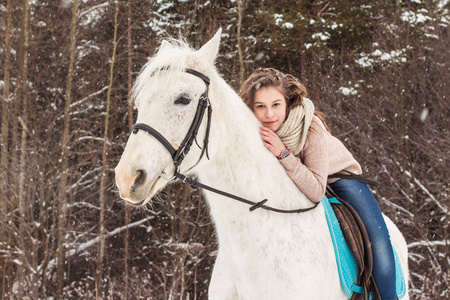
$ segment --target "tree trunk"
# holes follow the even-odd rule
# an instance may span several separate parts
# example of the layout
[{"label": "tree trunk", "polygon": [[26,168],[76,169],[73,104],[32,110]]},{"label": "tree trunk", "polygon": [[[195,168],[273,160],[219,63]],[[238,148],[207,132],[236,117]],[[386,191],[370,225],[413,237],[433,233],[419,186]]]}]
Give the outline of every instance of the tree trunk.
[{"label": "tree trunk", "polygon": [[19,216],[19,234],[22,246],[21,263],[18,267],[18,296],[20,300],[24,295],[24,291],[26,280],[26,271],[25,266],[27,262],[27,254],[30,254],[26,251],[25,246],[27,243],[26,214],[25,209],[26,209],[24,188],[27,146],[27,132],[28,130],[27,125],[28,103],[27,98],[28,82],[27,78],[28,68],[29,27],[29,0],[24,0],[24,9],[22,27],[24,51],[23,52],[23,61],[21,78],[22,108],[21,123],[22,127],[21,132],[20,155],[19,178],[18,194]]},{"label": "tree trunk", "polygon": [[[133,117],[133,105],[131,97],[132,85],[132,53],[132,36],[131,32],[132,28],[131,17],[132,17],[131,8],[131,1],[128,1],[128,33],[127,31],[128,38],[127,42],[128,54],[128,128],[130,132],[134,122]],[[130,235],[128,227],[127,227],[125,231],[124,242],[124,249],[125,255],[124,259],[125,267],[124,265],[125,272],[124,276],[125,286],[125,290],[124,299],[127,300],[128,298],[128,293],[129,271],[128,267],[129,247],[129,241]],[[125,206],[125,226],[129,226],[130,218],[130,206]]]},{"label": "tree trunk", "polygon": [[61,148],[61,165],[60,172],[61,172],[58,191],[58,201],[57,244],[57,255],[58,259],[57,272],[57,291],[56,295],[57,299],[61,299],[64,285],[65,257],[65,239],[67,219],[67,198],[66,191],[68,176],[68,157],[70,134],[69,136],[70,122],[70,106],[72,101],[72,97],[71,93],[75,60],[76,36],[76,28],[78,4],[78,0],[74,0],[73,4],[71,26],[70,32],[69,65],[68,74],[66,82],[64,117],[64,125]]},{"label": "tree trunk", "polygon": [[11,53],[11,38],[12,16],[11,0],[7,0],[6,8],[7,14],[7,20],[5,36],[5,53],[6,55],[3,70],[4,68],[4,85],[3,90],[2,113],[1,145],[0,176],[2,178],[2,182],[0,185],[0,194],[2,198],[0,202],[0,212],[6,212],[7,208],[7,202],[8,198],[7,194],[8,178],[8,149],[9,145],[8,141],[9,129],[9,103],[11,99],[10,96],[10,75]]},{"label": "tree trunk", "polygon": [[117,39],[118,17],[119,6],[118,5],[118,0],[116,0],[115,3],[114,35],[113,42],[113,52],[111,57],[110,74],[109,86],[107,91],[106,110],[102,156],[102,164],[100,180],[100,195],[99,199],[100,205],[100,212],[98,228],[99,234],[99,242],[97,259],[96,282],[96,299],[100,299],[103,295],[102,290],[103,266],[105,242],[104,218],[105,210],[105,195],[107,183],[108,161],[108,146],[107,139],[108,141],[109,120],[111,96],[113,82],[115,58],[116,58]]},{"label": "tree trunk", "polygon": [[29,35],[28,26],[29,28],[29,4],[28,0],[25,0],[24,5],[24,18],[23,23],[24,45],[22,77],[22,114],[20,122],[22,126],[21,135],[20,159],[19,184],[19,190],[18,194],[19,202],[19,209],[20,217],[23,218],[25,217],[25,203],[24,186],[25,178],[26,156],[26,148],[27,132],[28,130],[27,125],[28,117],[27,119],[28,107],[27,95],[28,87],[27,77],[28,69],[28,57]]},{"label": "tree trunk", "polygon": [[[8,215],[9,188],[8,179],[8,154],[9,144],[8,140],[9,132],[9,121],[10,109],[9,102],[11,101],[10,94],[10,76],[11,54],[11,39],[12,15],[11,0],[7,0],[6,11],[7,16],[5,38],[5,49],[6,55],[4,65],[4,79],[2,107],[2,124],[0,142],[1,143],[0,176],[1,180],[0,185],[0,214],[5,216]],[[7,277],[11,275],[7,269],[9,269],[9,259],[5,258],[0,258],[0,272],[2,275],[2,287],[5,289]],[[0,240],[10,243],[10,240],[7,232],[3,230],[0,234]]]},{"label": "tree trunk", "polygon": [[243,8],[242,8],[244,0],[237,0],[238,10],[238,16],[237,37],[238,51],[240,70],[240,81],[239,86],[240,84],[241,86],[244,81],[245,77],[245,69],[243,59],[242,47],[241,40],[241,36],[242,18]]},{"label": "tree trunk", "polygon": [[305,49],[304,40],[304,34],[303,29],[302,32],[300,34],[300,48],[301,46],[300,53],[300,66],[301,70],[300,71],[301,82],[306,86],[307,86],[306,68],[305,59],[306,61],[305,55],[306,47]]}]

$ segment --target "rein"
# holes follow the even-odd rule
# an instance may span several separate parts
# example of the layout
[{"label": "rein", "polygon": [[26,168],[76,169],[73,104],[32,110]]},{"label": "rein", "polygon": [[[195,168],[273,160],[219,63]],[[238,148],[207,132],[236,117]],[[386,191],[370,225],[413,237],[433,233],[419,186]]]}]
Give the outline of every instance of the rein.
[{"label": "rein", "polygon": [[[170,154],[174,165],[176,169],[171,180],[177,178],[193,187],[199,187],[220,195],[242,202],[251,206],[248,210],[253,211],[259,208],[279,213],[300,213],[309,211],[317,207],[318,203],[310,207],[290,210],[280,209],[265,205],[268,200],[268,198],[258,202],[254,202],[238,196],[222,191],[201,183],[190,178],[179,172],[179,167],[183,160],[189,152],[192,145],[195,139],[197,144],[202,150],[200,157],[195,165],[188,169],[188,171],[195,167],[200,161],[205,153],[209,161],[208,147],[212,113],[212,109],[208,95],[210,80],[208,77],[195,70],[187,68],[183,71],[198,77],[203,80],[206,86],[206,90],[200,97],[195,116],[187,133],[178,149],[175,149],[166,138],[153,128],[143,123],[136,123],[132,128],[132,133],[137,134],[139,130],[143,130],[158,140],[167,150]],[[207,120],[207,125],[203,148],[198,145],[196,139],[206,108],[208,109]],[[188,221],[176,216],[186,222],[191,223],[198,228],[200,228],[196,223],[191,220]],[[170,67],[163,67],[157,71],[168,70]]]}]

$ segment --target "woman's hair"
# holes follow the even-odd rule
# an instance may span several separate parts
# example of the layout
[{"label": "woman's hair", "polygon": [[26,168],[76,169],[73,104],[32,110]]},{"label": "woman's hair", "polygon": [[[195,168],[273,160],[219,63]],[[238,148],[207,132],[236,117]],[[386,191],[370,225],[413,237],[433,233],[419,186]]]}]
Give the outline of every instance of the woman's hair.
[{"label": "woman's hair", "polygon": [[[307,97],[307,91],[304,85],[301,84],[297,78],[289,74],[285,74],[273,68],[260,68],[253,72],[246,80],[240,88],[239,95],[251,110],[253,110],[254,104],[254,97],[257,90],[263,87],[275,87],[284,95],[287,105],[286,117],[292,109],[300,105],[303,101],[303,97]],[[314,115],[315,115],[322,121],[327,131],[330,131],[325,121],[325,115],[316,109]]]}]

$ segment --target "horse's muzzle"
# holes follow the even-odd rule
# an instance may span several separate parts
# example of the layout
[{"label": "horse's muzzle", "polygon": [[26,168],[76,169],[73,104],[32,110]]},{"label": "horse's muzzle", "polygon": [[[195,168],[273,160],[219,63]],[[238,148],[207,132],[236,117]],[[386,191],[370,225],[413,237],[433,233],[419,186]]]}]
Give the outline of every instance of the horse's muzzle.
[{"label": "horse's muzzle", "polygon": [[121,168],[118,165],[115,170],[116,176],[116,184],[119,190],[119,193],[121,197],[132,205],[143,204],[148,195],[149,189],[147,182],[147,172],[144,170],[136,170],[132,168]]}]

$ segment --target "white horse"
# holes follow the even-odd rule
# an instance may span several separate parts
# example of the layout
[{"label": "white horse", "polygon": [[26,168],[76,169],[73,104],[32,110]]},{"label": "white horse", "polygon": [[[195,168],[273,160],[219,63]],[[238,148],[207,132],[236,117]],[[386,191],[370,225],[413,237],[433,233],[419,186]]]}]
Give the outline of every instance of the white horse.
[{"label": "white horse", "polygon": [[[137,122],[153,127],[177,150],[193,120],[200,95],[205,92],[206,84],[201,78],[183,71],[188,68],[202,73],[210,78],[209,97],[213,109],[209,148],[209,160],[205,156],[198,162],[202,150],[194,143],[180,167],[180,172],[198,176],[199,182],[253,201],[269,200],[265,205],[285,209],[311,208],[312,203],[304,196],[290,179],[279,162],[264,146],[258,133],[260,124],[240,98],[215,70],[214,64],[219,48],[221,29],[197,52],[180,41],[163,42],[157,54],[145,65],[134,86],[134,95],[138,113]],[[250,212],[248,205],[208,191],[204,191],[218,236],[218,253],[209,287],[209,299],[347,299],[341,287],[333,248],[322,205],[306,213],[282,214],[261,209]],[[131,204],[137,206],[144,205],[169,183],[175,168],[170,154],[154,136],[141,129],[131,134],[116,170],[116,181],[121,197]],[[396,226],[386,217],[392,241],[398,251],[407,281],[408,275],[406,242]],[[207,125],[205,116],[200,126],[197,139],[200,145],[204,139]]]}]

